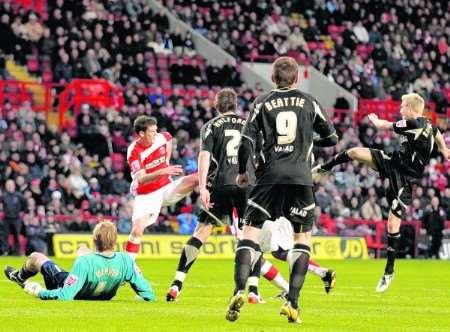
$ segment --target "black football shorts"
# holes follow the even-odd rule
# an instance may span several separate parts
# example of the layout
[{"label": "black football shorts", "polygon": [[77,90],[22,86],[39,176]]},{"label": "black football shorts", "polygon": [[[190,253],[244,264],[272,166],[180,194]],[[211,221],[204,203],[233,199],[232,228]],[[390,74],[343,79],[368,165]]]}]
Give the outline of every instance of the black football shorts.
[{"label": "black football shorts", "polygon": [[291,223],[295,233],[306,232],[311,231],[315,218],[314,212],[315,204],[313,190],[312,186],[280,184],[274,185],[258,185],[253,188],[249,195],[247,208],[244,217],[244,223],[254,227],[261,228],[266,220],[275,220],[281,217],[287,218]]}]

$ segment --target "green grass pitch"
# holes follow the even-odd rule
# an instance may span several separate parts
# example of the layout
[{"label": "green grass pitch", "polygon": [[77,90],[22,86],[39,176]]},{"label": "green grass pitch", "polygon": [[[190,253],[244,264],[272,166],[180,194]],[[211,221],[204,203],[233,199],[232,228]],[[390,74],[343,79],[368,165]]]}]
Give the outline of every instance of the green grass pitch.
[{"label": "green grass pitch", "polygon": [[[42,301],[29,296],[2,275],[0,279],[0,331],[194,331],[324,331],[450,331],[450,263],[443,261],[397,261],[397,276],[387,292],[380,295],[373,291],[384,266],[384,260],[374,260],[320,261],[322,265],[337,269],[337,287],[329,295],[325,294],[321,280],[313,275],[309,274],[303,289],[301,301],[303,325],[288,324],[285,317],[279,316],[280,301],[272,299],[279,291],[265,280],[260,281],[261,292],[268,303],[261,305],[245,305],[238,321],[231,323],[224,318],[229,296],[233,288],[233,262],[229,260],[198,260],[192,269],[178,302],[166,303],[164,295],[172,279],[177,262],[173,260],[137,260],[144,274],[152,283],[158,297],[158,303],[147,303],[135,300],[133,291],[126,285],[120,288],[117,296],[110,302],[78,301],[68,302]],[[24,258],[0,258],[0,265],[21,266]],[[64,268],[69,269],[73,260],[55,260]],[[274,261],[287,278],[286,263]]]}]

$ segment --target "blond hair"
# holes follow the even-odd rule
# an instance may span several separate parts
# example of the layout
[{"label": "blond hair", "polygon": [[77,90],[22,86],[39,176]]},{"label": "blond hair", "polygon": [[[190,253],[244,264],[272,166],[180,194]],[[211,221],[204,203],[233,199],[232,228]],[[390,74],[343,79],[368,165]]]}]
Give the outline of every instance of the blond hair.
[{"label": "blond hair", "polygon": [[419,94],[415,93],[411,93],[407,94],[401,96],[403,102],[405,106],[410,106],[416,113],[421,114],[422,114],[425,106],[425,102],[424,100]]},{"label": "blond hair", "polygon": [[279,58],[275,60],[272,66],[272,79],[278,88],[283,88],[291,86],[296,80],[298,76],[298,65],[295,59],[291,57],[284,56]]},{"label": "blond hair", "polygon": [[95,227],[93,232],[94,244],[98,252],[101,252],[115,249],[116,242],[117,238],[117,229],[115,225],[111,222],[107,221],[99,222]]}]

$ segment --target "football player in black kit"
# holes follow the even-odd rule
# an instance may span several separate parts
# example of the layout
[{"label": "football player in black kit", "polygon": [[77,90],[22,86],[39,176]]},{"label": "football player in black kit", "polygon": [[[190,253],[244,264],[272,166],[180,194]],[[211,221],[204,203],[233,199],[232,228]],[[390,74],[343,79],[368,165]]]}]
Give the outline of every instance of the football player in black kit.
[{"label": "football player in black kit", "polygon": [[335,166],[353,160],[361,162],[379,172],[381,178],[391,180],[387,195],[391,207],[388,219],[387,236],[387,261],[384,273],[376,287],[376,291],[381,293],[387,290],[394,277],[394,263],[400,242],[400,224],[408,206],[412,200],[412,183],[422,177],[426,166],[429,162],[435,143],[445,159],[449,158],[450,153],[445,144],[444,138],[437,128],[433,127],[429,121],[423,117],[424,101],[420,95],[413,93],[402,95],[402,100],[400,112],[402,120],[394,123],[380,119],[375,114],[371,114],[367,117],[377,129],[392,130],[399,135],[400,143],[400,149],[391,155],[387,155],[381,150],[358,147],[349,149],[338,154],[330,161],[321,165],[317,165],[313,170],[314,175],[326,174]]},{"label": "football player in black kit", "polygon": [[[290,250],[287,259],[290,269],[289,292],[287,302],[282,306],[280,314],[287,316],[289,322],[301,323],[298,307],[298,297],[306,275],[310,253],[311,230],[314,222],[314,209],[315,205],[310,162],[313,146],[331,146],[336,144],[338,138],[333,126],[316,100],[311,96],[296,89],[298,82],[298,66],[295,60],[289,57],[281,57],[274,62],[272,70],[272,81],[277,85],[275,89],[256,98],[253,104],[253,108],[242,131],[238,154],[239,174],[236,180],[238,186],[245,187],[250,181],[247,169],[247,163],[259,135],[263,135],[263,142],[261,158],[262,162],[257,166],[255,186],[250,192],[244,217],[243,239],[238,242],[235,259],[235,289],[227,310],[226,319],[230,321],[236,320],[245,301],[244,289],[251,270],[259,258],[260,248],[258,243],[262,226],[266,220],[275,220],[283,215],[291,222],[294,232],[294,248]],[[315,131],[321,136],[316,139],[312,139]]]},{"label": "football player in black kit", "polygon": [[[185,245],[181,254],[174,280],[171,285],[166,296],[167,301],[174,301],[179,295],[186,275],[196,259],[201,247],[210,235],[214,225],[221,225],[223,219],[227,217],[232,218],[233,208],[237,209],[238,217],[242,218],[247,202],[247,189],[238,187],[235,182],[238,169],[237,155],[242,129],[246,120],[235,114],[237,106],[237,94],[231,89],[223,89],[216,94],[215,101],[215,108],[220,115],[212,119],[202,127],[200,135],[201,144],[198,160],[199,172],[198,170],[200,197],[202,205],[202,210],[199,215],[199,223],[192,236]],[[254,158],[250,158],[248,167],[252,178],[254,177]]]}]

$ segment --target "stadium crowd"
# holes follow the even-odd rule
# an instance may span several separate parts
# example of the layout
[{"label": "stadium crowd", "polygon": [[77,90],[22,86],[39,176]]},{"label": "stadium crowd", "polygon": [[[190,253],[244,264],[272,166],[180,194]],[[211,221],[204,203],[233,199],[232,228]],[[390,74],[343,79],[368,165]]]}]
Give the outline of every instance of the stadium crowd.
[{"label": "stadium crowd", "polygon": [[[17,9],[8,2],[0,4],[1,31],[0,44],[4,55],[14,55],[15,62],[27,66],[30,72],[38,74],[46,73],[44,80],[60,83],[70,82],[74,78],[104,78],[115,84],[126,86],[131,83],[148,85],[162,83],[165,88],[174,85],[212,86],[217,84],[217,77],[225,78],[224,83],[231,86],[241,86],[240,69],[229,64],[220,67],[213,61],[205,65],[204,59],[196,55],[192,38],[189,33],[183,34],[178,30],[170,33],[168,17],[162,12],[153,13],[145,1],[70,1],[57,0],[48,2],[48,19],[39,18],[34,12],[27,13],[21,8]],[[2,69],[1,76],[6,78],[7,72]]]},{"label": "stadium crowd", "polygon": [[[241,82],[238,67],[225,66],[220,69],[213,63],[196,70],[199,61],[189,37],[168,33],[168,20],[162,13],[150,13],[149,8],[138,1],[49,1],[49,18],[44,21],[36,19],[36,15],[14,10],[5,2],[0,7],[2,30],[0,44],[5,54],[13,54],[16,60],[25,64],[27,53],[49,57],[55,81],[69,81],[74,77],[104,77],[124,88],[125,107],[117,111],[85,104],[71,125],[61,131],[46,122],[44,114],[32,112],[30,103],[24,102],[17,110],[7,101],[1,106],[0,135],[0,188],[2,220],[0,230],[2,238],[0,252],[18,254],[17,240],[12,248],[7,248],[6,236],[24,234],[28,240],[28,250],[44,251],[51,234],[62,231],[89,231],[95,221],[108,215],[117,221],[119,232],[126,233],[130,231],[131,208],[129,190],[129,172],[124,162],[127,145],[132,141],[131,123],[138,114],[146,113],[157,117],[161,131],[169,131],[174,137],[173,164],[182,164],[187,174],[197,170],[198,140],[200,127],[215,115],[212,106],[213,92],[186,97],[177,86],[215,87],[216,82],[236,87],[239,93],[239,113],[245,115],[252,100],[262,91],[258,88],[251,89]],[[350,164],[334,173],[326,182],[317,183],[317,214],[319,218],[315,232],[321,234],[373,235],[373,229],[366,227],[348,228],[341,222],[346,218],[381,220],[387,217],[388,206],[384,191],[387,186],[365,167]],[[233,49],[240,38],[241,24],[250,32],[252,24],[259,29],[263,26],[268,31],[286,20],[288,29],[294,20],[281,10],[276,1],[272,1],[273,9],[254,7],[253,1],[244,1],[241,6],[225,2],[204,2],[187,6],[189,2],[166,2],[184,6],[183,18],[227,50]],[[415,187],[415,199],[411,208],[410,220],[426,220],[435,209],[449,221],[450,217],[450,165],[437,157],[427,169],[427,176]],[[350,113],[334,119],[341,138],[337,148],[315,151],[317,161],[328,159],[333,152],[360,145],[392,151],[399,143],[387,133],[376,133],[375,129],[364,122],[355,130]],[[189,198],[171,209],[164,208],[158,222],[147,231],[191,233],[195,225],[198,208],[196,192]],[[324,60],[339,84],[339,75],[344,76],[342,86],[362,91],[356,80],[363,79],[353,61],[342,63],[344,56],[333,56],[333,48],[325,52],[307,50],[307,43],[302,43],[305,52],[319,68]],[[142,85],[160,82],[160,77],[147,74],[148,70],[140,68],[166,50],[176,57],[193,56],[187,65],[180,61],[171,62],[169,69],[171,84],[176,84],[171,96],[163,94],[161,88],[144,89]],[[326,2],[330,23],[339,24],[346,20],[336,21],[336,10],[344,5],[342,1]],[[221,5],[231,13],[223,24],[215,25],[203,19],[203,15],[222,19]],[[304,11],[310,18],[303,18],[311,24],[320,11],[306,0]],[[227,46],[212,37],[213,26],[222,27],[222,40],[230,39]],[[266,32],[262,45],[269,45],[277,33]],[[235,55],[245,58],[247,54],[237,47]],[[293,29],[308,40],[306,30]],[[289,35],[281,35],[281,41],[293,42]],[[392,82],[397,82],[390,67],[388,72]],[[206,8],[205,3],[212,5],[209,10],[198,10],[195,6]],[[345,108],[345,100],[340,99],[337,108]],[[326,32],[327,26],[320,26],[318,35]],[[230,29],[232,38],[228,38],[228,29],[234,25],[237,30]],[[271,25],[250,23],[259,22],[272,21]],[[192,21],[185,15],[193,10]],[[368,1],[354,2],[363,6]],[[439,199],[438,207],[431,201]],[[268,55],[285,54],[277,51]],[[380,69],[375,65],[373,74]],[[263,13],[275,13],[269,17]],[[424,1],[417,1],[419,7]]]},{"label": "stadium crowd", "polygon": [[243,60],[272,61],[275,57],[288,54],[313,65],[333,81],[362,98],[397,99],[411,87],[426,98],[436,103],[438,112],[446,113],[450,91],[450,27],[446,24],[450,19],[450,5],[447,1],[403,0],[362,1],[332,0],[255,1],[247,0],[242,1],[164,0],[165,5],[196,30],[234,56]]}]

